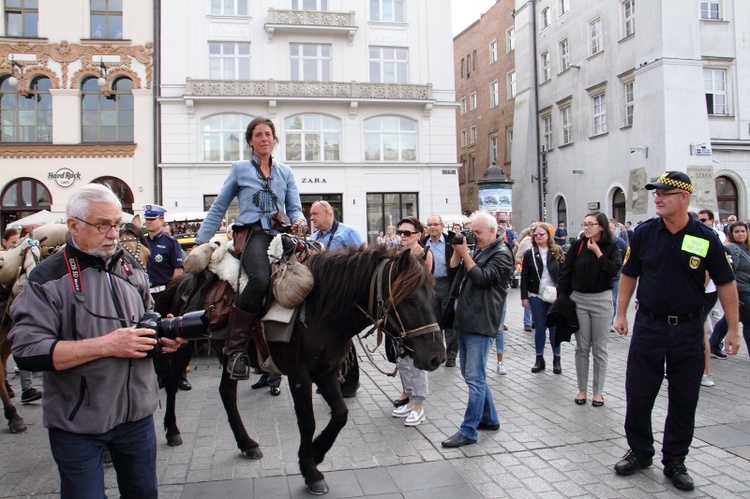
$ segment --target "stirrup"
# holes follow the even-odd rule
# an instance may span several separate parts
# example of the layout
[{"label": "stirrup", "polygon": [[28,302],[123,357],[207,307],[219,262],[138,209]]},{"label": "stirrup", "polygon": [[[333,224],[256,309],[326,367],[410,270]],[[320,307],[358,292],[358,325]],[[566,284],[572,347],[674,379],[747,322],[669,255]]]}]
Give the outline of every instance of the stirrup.
[{"label": "stirrup", "polygon": [[[228,357],[227,362],[227,371],[231,380],[245,380],[249,379],[249,360],[247,356],[243,353],[239,353]],[[241,358],[244,361],[245,365],[244,373],[240,372],[238,373],[236,369],[241,366],[236,365]]]}]

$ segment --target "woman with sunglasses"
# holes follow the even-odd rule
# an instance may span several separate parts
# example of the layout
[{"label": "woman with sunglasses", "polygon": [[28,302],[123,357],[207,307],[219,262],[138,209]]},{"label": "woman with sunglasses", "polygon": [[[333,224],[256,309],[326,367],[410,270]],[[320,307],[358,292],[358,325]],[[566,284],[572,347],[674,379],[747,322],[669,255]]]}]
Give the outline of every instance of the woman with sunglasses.
[{"label": "woman with sunglasses", "polygon": [[[546,339],[546,315],[552,303],[542,300],[543,289],[548,286],[556,287],[558,279],[559,267],[564,258],[564,253],[554,240],[551,225],[544,223],[538,223],[532,233],[532,248],[526,251],[523,257],[520,285],[522,305],[524,309],[531,309],[532,317],[535,328],[535,339],[536,361],[530,372],[535,373],[545,370],[546,366],[544,356],[544,351]],[[553,354],[553,373],[561,374],[560,346],[555,346],[555,328],[549,328],[549,339]]]},{"label": "woman with sunglasses", "polygon": [[613,279],[623,264],[619,248],[613,242],[608,219],[603,213],[593,212],[586,216],[583,223],[583,236],[569,249],[559,273],[557,289],[558,294],[570,294],[571,299],[576,305],[576,313],[579,324],[575,353],[578,394],[575,398],[575,403],[583,406],[586,402],[589,370],[589,356],[593,352],[593,407],[604,406],[603,391],[607,365],[607,347],[610,321],[612,312],[612,295]]},{"label": "woman with sunglasses", "polygon": [[[402,397],[395,402],[408,401],[403,405],[392,412],[392,417],[405,418],[405,426],[418,426],[425,418],[423,404],[428,394],[428,373],[415,367],[412,357],[401,351],[396,362],[403,386]],[[412,254],[422,260],[428,269],[432,269],[433,255],[429,250],[419,244],[424,232],[424,227],[418,219],[410,216],[399,221],[397,234],[401,239],[401,245],[404,250],[410,250]]]},{"label": "woman with sunglasses", "polygon": [[[743,325],[743,334],[746,345],[750,354],[750,238],[748,234],[748,225],[743,222],[734,222],[729,227],[725,248],[731,257],[737,284],[740,307],[740,320]],[[726,335],[728,330],[726,318],[722,317],[716,325],[709,340],[712,356],[721,359],[728,358],[721,350],[721,343]]]}]

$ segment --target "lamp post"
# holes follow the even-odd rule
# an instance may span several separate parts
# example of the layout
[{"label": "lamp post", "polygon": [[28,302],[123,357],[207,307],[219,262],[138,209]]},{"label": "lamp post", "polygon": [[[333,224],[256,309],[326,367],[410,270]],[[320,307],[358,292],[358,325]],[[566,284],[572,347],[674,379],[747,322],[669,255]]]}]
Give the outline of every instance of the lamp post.
[{"label": "lamp post", "polygon": [[512,222],[512,186],[515,181],[508,177],[506,173],[493,161],[480,180],[476,182],[478,189],[478,205],[480,209],[494,214],[497,219],[505,219],[510,225]]}]

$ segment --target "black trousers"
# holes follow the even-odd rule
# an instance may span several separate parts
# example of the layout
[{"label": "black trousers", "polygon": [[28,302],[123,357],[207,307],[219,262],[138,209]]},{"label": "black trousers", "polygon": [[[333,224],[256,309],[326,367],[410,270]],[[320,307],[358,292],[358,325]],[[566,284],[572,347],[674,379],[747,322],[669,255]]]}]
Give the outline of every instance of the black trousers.
[{"label": "black trousers", "polygon": [[691,321],[672,326],[664,322],[654,320],[637,312],[627,361],[626,382],[627,407],[626,411],[625,430],[628,443],[631,449],[646,454],[655,455],[651,413],[665,375],[665,361],[668,387],[668,410],[665,423],[662,453],[662,463],[675,460],[683,460],[687,454],[693,437],[696,410],[705,360],[703,337],[703,317],[699,316]]},{"label": "black trousers", "polygon": [[236,301],[236,306],[246,312],[260,312],[270,284],[271,269],[267,253],[268,248],[274,236],[256,226],[253,231],[241,255],[241,264],[248,277],[248,283]]}]

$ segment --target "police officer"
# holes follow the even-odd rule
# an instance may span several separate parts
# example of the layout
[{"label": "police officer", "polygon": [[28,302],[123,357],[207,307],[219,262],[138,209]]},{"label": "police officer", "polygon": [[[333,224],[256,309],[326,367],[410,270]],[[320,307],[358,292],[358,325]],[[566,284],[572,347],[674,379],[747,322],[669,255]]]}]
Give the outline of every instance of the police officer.
[{"label": "police officer", "polygon": [[690,178],[684,172],[668,171],[655,181],[646,185],[646,189],[653,191],[657,216],[637,227],[626,255],[622,272],[615,328],[619,334],[626,335],[628,331],[626,312],[637,284],[638,310],[635,319],[626,372],[626,390],[627,402],[625,430],[630,449],[614,468],[619,475],[630,475],[638,469],[651,466],[654,453],[651,414],[654,402],[664,378],[665,359],[669,401],[662,448],[664,473],[679,490],[692,490],[694,485],[684,463],[694,432],[695,414],[704,366],[703,330],[704,308],[707,304],[704,289],[706,270],[717,285],[717,292],[728,321],[727,353],[736,355],[739,345],[738,320],[738,295],[733,273],[719,239],[711,229],[688,215],[688,207],[693,189]]},{"label": "police officer", "polygon": [[[182,274],[183,270],[183,253],[177,240],[163,231],[165,208],[156,204],[147,204],[143,205],[145,211],[144,216],[146,222],[147,236],[150,252],[147,264],[147,271],[151,288],[151,294],[154,300],[164,291],[168,282]],[[178,387],[182,390],[191,390],[191,386],[183,372],[182,378],[178,383]]]}]

